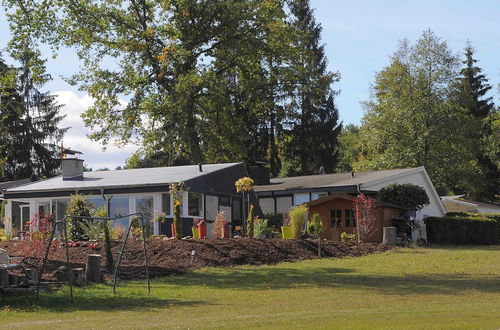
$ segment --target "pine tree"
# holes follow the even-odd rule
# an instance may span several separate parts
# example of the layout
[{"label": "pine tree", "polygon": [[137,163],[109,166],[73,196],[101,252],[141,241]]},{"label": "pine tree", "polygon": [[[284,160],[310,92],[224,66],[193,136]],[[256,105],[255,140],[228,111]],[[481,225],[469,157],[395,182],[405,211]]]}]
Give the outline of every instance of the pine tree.
[{"label": "pine tree", "polygon": [[4,164],[4,179],[11,180],[25,178],[38,179],[53,176],[60,165],[58,154],[60,142],[67,129],[62,129],[57,126],[64,117],[59,114],[61,106],[56,103],[55,97],[47,92],[42,94],[38,89],[51,79],[50,75],[45,74],[44,61],[40,60],[37,52],[26,49],[22,52],[15,53],[15,57],[21,64],[13,78],[11,70],[9,78],[12,86],[8,102],[2,104],[2,116],[0,123],[2,130],[2,157]]},{"label": "pine tree", "polygon": [[468,193],[472,197],[478,199],[491,200],[495,200],[495,195],[500,193],[500,170],[492,159],[486,155],[487,151],[485,145],[486,141],[491,133],[491,122],[489,118],[495,111],[495,105],[492,101],[493,97],[486,97],[486,95],[492,88],[482,70],[476,64],[478,61],[474,57],[475,51],[470,42],[468,42],[464,51],[465,59],[463,62],[464,66],[461,70],[456,85],[456,98],[459,105],[466,109],[469,114],[471,115],[468,134],[471,142],[478,147],[475,148],[477,161],[480,171],[478,174],[478,179],[474,180]]},{"label": "pine tree", "polygon": [[290,136],[284,148],[288,163],[282,170],[281,175],[293,175],[317,173],[321,166],[327,172],[331,172],[335,166],[337,154],[337,139],[341,126],[338,122],[338,111],[334,104],[334,97],[337,93],[331,89],[331,85],[339,79],[338,73],[328,71],[324,47],[321,43],[321,25],[315,21],[313,13],[308,0],[297,0],[291,3],[291,11],[295,18],[293,23],[299,34],[297,41],[300,54],[294,64],[297,83],[290,95],[292,99],[291,105],[292,109]]}]

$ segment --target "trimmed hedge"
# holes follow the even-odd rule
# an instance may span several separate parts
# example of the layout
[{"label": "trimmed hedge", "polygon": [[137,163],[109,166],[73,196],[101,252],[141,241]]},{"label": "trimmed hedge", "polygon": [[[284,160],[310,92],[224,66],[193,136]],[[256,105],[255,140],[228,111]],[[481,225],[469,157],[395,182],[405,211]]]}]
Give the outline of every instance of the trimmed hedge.
[{"label": "trimmed hedge", "polygon": [[443,244],[472,244],[487,245],[499,243],[498,236],[500,224],[496,221],[483,216],[479,217],[478,216],[470,217],[444,216],[446,217],[429,217],[424,219],[426,226],[427,238],[430,243]]},{"label": "trimmed hedge", "polygon": [[445,215],[448,216],[457,217],[465,217],[469,218],[482,217],[486,218],[491,219],[497,222],[496,234],[497,236],[497,243],[500,243],[500,213],[475,213],[455,212],[449,212]]}]

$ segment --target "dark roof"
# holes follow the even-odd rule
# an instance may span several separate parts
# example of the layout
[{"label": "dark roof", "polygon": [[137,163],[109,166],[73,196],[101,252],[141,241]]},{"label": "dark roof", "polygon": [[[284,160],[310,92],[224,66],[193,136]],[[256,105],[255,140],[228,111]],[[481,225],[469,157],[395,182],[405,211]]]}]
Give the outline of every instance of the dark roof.
[{"label": "dark roof", "polygon": [[242,163],[225,163],[221,164],[203,164],[201,173],[198,165],[175,166],[169,167],[147,168],[107,171],[84,172],[84,180],[63,180],[61,176],[10,189],[7,189],[7,193],[22,193],[52,191],[65,191],[79,189],[84,190],[89,189],[112,188],[120,188],[150,186],[168,184],[174,182],[183,182],[211,173],[237,165]]},{"label": "dark roof", "polygon": [[379,180],[406,172],[412,171],[416,168],[407,168],[405,169],[396,169],[375,171],[363,172],[355,172],[353,178],[352,173],[343,173],[323,174],[281,178],[274,178],[270,180],[270,184],[262,185],[256,185],[253,189],[257,192],[277,191],[290,190],[297,190],[315,188],[321,188],[353,186]]}]

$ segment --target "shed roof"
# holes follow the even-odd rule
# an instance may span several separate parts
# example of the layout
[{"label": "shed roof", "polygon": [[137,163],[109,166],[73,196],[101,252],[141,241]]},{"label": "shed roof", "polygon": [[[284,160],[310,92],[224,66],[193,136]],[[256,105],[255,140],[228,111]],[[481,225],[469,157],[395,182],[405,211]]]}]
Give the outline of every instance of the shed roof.
[{"label": "shed roof", "polygon": [[406,168],[404,169],[396,169],[375,171],[363,172],[355,172],[353,177],[352,173],[341,173],[325,174],[302,176],[282,178],[274,178],[270,180],[270,184],[262,185],[256,185],[253,189],[257,192],[292,190],[296,190],[314,188],[323,188],[349,186],[353,186],[379,180],[406,172],[412,171],[416,168]]},{"label": "shed roof", "polygon": [[84,172],[84,180],[63,180],[61,176],[56,177],[20,186],[6,190],[7,193],[24,193],[31,192],[60,191],[82,189],[118,188],[161,185],[176,182],[183,182],[211,173],[240,164],[241,163],[223,163],[219,164],[206,164],[202,165],[202,172],[199,171],[199,165],[193,165],[134,169],[107,171]]}]

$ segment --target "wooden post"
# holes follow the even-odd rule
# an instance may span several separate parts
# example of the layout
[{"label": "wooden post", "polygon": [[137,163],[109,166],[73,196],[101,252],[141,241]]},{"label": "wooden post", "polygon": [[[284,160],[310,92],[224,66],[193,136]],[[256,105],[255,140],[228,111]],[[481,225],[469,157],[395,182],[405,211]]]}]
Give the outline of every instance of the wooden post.
[{"label": "wooden post", "polygon": [[395,227],[383,227],[383,241],[382,243],[386,245],[396,245],[397,241],[397,228]]},{"label": "wooden post", "polygon": [[85,272],[85,278],[86,282],[92,282],[99,283],[102,281],[101,272],[101,255],[97,254],[89,254],[87,257],[86,267]]}]

